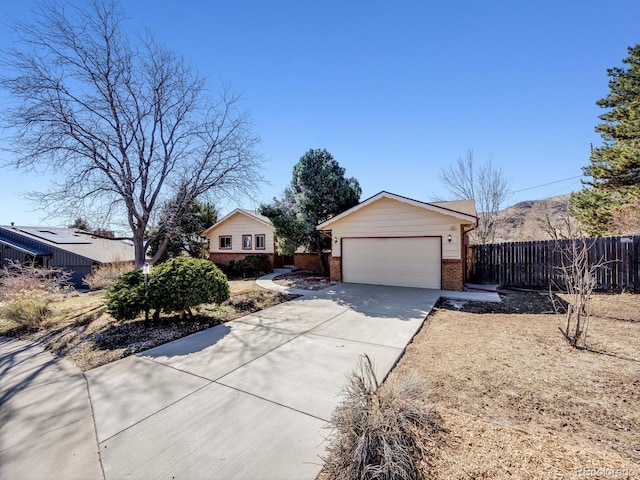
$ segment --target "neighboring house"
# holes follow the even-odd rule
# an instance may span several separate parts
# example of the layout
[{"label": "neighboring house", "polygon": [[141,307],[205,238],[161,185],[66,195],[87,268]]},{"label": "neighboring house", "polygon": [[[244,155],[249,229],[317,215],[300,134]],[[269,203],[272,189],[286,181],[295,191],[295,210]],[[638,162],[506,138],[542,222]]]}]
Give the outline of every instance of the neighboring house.
[{"label": "neighboring house", "polygon": [[215,224],[203,232],[201,236],[209,239],[210,260],[217,264],[226,265],[231,261],[243,260],[246,256],[262,254],[268,256],[271,269],[275,266],[282,266],[282,257],[276,254],[275,243],[275,229],[268,218],[254,211],[242,209],[235,209]]},{"label": "neighboring house", "polygon": [[383,191],[325,222],[316,228],[332,237],[332,251],[330,261],[330,272],[332,280],[347,282],[441,289],[461,290],[465,281],[466,235],[478,224],[474,200],[426,203]]},{"label": "neighboring house", "polygon": [[107,238],[75,229],[65,228],[39,227],[21,227],[13,226],[0,226],[0,265],[5,266],[11,261],[23,263],[32,262],[39,266],[46,267],[57,267],[71,272],[71,280],[76,287],[80,288],[84,287],[83,278],[91,273],[93,268],[102,264],[128,262],[133,262],[135,258],[133,245],[131,241]]}]

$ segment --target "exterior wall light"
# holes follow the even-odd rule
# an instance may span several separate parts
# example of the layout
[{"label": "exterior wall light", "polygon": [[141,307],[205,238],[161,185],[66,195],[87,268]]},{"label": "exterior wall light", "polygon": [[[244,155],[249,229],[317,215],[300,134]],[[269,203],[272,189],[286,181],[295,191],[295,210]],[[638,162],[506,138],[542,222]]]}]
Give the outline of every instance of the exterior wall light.
[{"label": "exterior wall light", "polygon": [[334,243],[336,243],[337,245],[338,241],[338,237],[334,237]]},{"label": "exterior wall light", "polygon": [[451,243],[452,241],[452,236],[450,233],[448,236],[448,242]]}]

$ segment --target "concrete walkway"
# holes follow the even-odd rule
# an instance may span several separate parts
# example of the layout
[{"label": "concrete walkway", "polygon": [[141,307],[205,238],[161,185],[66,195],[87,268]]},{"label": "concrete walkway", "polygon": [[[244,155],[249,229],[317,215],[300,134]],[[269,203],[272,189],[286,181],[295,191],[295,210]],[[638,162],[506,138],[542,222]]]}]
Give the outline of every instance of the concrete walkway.
[{"label": "concrete walkway", "polygon": [[283,286],[273,282],[273,278],[284,274],[291,273],[292,270],[287,268],[276,268],[273,273],[262,276],[255,281],[257,285],[263,288],[289,294],[300,295],[307,295],[316,293],[312,290],[300,289]]},{"label": "concrete walkway", "polygon": [[0,478],[154,479],[159,478],[260,479],[314,479],[320,469],[329,433],[327,421],[338,402],[347,378],[365,352],[374,362],[380,379],[393,367],[437,300],[443,295],[443,291],[358,284],[339,284],[319,292],[304,291],[304,296],[84,373],[84,378],[79,370],[65,360],[57,360],[37,346],[14,340],[0,339]]}]

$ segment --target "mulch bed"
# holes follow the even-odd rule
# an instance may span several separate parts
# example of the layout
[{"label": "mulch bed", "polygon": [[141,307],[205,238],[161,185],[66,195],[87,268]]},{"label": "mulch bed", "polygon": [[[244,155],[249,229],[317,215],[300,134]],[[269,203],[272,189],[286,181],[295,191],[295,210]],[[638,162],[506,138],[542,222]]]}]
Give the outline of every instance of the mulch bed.
[{"label": "mulch bed", "polygon": [[330,280],[329,277],[324,276],[316,272],[304,271],[295,271],[297,272],[288,273],[278,276],[273,279],[274,283],[292,288],[317,291],[331,286],[337,283]]}]

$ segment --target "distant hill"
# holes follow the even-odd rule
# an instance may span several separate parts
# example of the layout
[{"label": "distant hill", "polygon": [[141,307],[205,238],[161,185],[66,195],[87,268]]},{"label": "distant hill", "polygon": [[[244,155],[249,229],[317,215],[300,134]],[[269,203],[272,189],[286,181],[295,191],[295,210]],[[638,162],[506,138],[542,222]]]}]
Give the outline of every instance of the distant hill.
[{"label": "distant hill", "polygon": [[542,240],[551,239],[555,236],[561,237],[576,231],[578,222],[567,214],[569,194],[565,194],[544,199],[520,202],[501,211],[498,216],[498,234],[495,242]]}]

